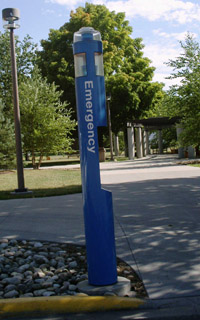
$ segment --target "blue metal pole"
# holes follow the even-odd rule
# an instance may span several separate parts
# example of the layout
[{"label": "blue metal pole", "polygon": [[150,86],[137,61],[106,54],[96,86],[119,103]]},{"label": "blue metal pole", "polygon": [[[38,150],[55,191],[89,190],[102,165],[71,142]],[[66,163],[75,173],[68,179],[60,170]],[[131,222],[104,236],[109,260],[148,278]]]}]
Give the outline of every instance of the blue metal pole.
[{"label": "blue metal pole", "polygon": [[88,271],[88,280],[90,285],[107,285],[117,283],[116,253],[115,248],[112,193],[101,188],[99,161],[98,139],[97,126],[106,126],[107,121],[106,114],[105,88],[103,70],[103,61],[102,57],[103,51],[100,33],[92,28],[83,28],[74,34],[74,42],[73,46],[75,65],[75,74],[76,96],[78,120],[81,167],[83,198],[83,205],[85,229]]}]

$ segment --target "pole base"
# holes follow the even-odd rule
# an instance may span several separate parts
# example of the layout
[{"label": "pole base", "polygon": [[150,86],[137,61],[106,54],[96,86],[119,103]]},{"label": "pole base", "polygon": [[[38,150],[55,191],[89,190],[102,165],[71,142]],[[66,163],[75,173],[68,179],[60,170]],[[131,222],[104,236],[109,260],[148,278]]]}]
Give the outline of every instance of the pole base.
[{"label": "pole base", "polygon": [[16,195],[22,195],[31,194],[34,192],[27,189],[28,188],[24,188],[22,189],[14,189],[16,190],[12,192],[9,194]]},{"label": "pole base", "polygon": [[111,294],[123,297],[124,296],[130,296],[131,294],[131,283],[129,279],[122,277],[118,277],[117,281],[118,282],[112,285],[98,286],[96,286],[90,285],[87,280],[82,281],[77,284],[77,286],[80,292],[82,292],[92,296],[102,296]]}]

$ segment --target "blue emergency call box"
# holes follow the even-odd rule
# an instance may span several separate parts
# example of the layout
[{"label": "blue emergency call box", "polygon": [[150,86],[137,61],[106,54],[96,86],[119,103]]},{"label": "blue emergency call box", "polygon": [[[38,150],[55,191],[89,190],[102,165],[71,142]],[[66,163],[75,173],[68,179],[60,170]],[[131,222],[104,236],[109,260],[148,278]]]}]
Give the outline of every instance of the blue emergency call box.
[{"label": "blue emergency call box", "polygon": [[101,36],[99,32],[90,27],[84,27],[74,34],[73,47],[75,70],[75,76],[76,98],[78,122],[82,185],[84,218],[87,256],[88,274],[88,282],[92,285],[107,285],[117,283],[117,273],[113,214],[112,197],[112,193],[101,188],[99,160],[98,131],[97,130],[98,126],[107,126],[104,76],[103,57],[103,50]]}]

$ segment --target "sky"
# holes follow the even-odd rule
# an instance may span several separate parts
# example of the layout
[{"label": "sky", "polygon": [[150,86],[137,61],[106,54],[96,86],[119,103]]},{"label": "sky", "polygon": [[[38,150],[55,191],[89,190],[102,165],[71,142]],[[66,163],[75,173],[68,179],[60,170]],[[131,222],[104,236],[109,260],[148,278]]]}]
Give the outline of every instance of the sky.
[{"label": "sky", "polygon": [[[143,39],[144,49],[144,56],[151,60],[151,65],[156,68],[153,80],[165,83],[164,89],[166,90],[179,80],[172,80],[166,79],[173,70],[165,64],[170,59],[174,59],[181,54],[181,50],[180,41],[184,41],[185,37],[188,32],[193,34],[195,40],[200,43],[200,0],[88,0],[87,2],[95,4],[104,4],[111,11],[126,13],[126,18],[133,29],[132,38],[139,37]],[[78,0],[0,0],[0,10],[7,8],[18,8],[20,11],[20,28],[14,31],[21,41],[27,34],[31,36],[34,43],[40,44],[40,40],[44,39],[48,39],[49,29],[59,29],[64,23],[69,21],[71,9],[75,11],[79,6],[84,6],[86,1]],[[0,25],[0,32],[4,32],[3,21]]]}]

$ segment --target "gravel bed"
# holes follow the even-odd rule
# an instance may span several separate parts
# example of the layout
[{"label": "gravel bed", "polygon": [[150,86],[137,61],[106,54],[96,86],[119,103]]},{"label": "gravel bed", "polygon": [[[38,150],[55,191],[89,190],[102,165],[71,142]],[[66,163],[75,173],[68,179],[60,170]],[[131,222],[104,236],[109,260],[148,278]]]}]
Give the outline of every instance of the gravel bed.
[{"label": "gravel bed", "polygon": [[[2,239],[0,242],[0,299],[10,298],[27,297],[72,295],[86,295],[79,292],[77,286],[78,282],[82,281],[87,279],[87,274],[86,251],[85,247],[72,244],[57,243],[37,241],[16,240]],[[122,276],[131,280],[132,297],[135,293],[135,297],[148,297],[143,284],[136,273],[131,267],[117,257],[117,266],[118,276]]]}]

